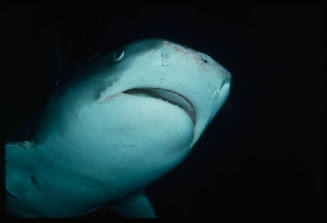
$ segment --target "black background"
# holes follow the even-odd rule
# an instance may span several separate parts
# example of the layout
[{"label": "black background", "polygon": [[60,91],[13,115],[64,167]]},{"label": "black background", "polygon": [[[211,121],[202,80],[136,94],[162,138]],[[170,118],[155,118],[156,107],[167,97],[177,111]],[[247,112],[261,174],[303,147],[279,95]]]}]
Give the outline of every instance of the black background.
[{"label": "black background", "polygon": [[[325,170],[324,114],[323,65],[323,9],[317,4],[176,4],[144,4],[98,4],[60,5],[13,4],[1,10],[4,68],[1,73],[2,108],[7,114],[2,126],[5,134],[9,132],[20,122],[41,109],[56,86],[55,82],[62,83],[73,70],[97,52],[106,52],[137,39],[157,37],[177,42],[206,53],[214,58],[232,73],[233,83],[230,98],[197,143],[189,157],[176,169],[150,187],[148,194],[159,217],[175,217],[242,218],[291,216],[296,217],[319,217],[326,216]],[[102,210],[96,216],[109,217],[116,216],[108,210]],[[18,138],[28,137],[31,130],[25,129]],[[60,51],[61,59],[55,53]]]}]

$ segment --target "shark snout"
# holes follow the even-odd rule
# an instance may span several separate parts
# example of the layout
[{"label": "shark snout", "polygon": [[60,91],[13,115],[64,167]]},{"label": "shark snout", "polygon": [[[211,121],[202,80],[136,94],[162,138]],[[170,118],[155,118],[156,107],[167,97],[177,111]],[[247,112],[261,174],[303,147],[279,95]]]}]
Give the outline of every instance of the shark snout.
[{"label": "shark snout", "polygon": [[166,40],[162,40],[162,45],[159,51],[160,57],[160,62],[162,67],[167,67],[171,65],[180,65],[184,66],[189,69],[189,73],[194,72],[205,75],[206,74],[214,73],[219,79],[223,79],[226,83],[230,81],[231,77],[230,73],[219,64],[212,58],[208,55],[204,53],[186,47]]},{"label": "shark snout", "polygon": [[[212,118],[213,118],[228,96],[230,90],[231,76],[227,70],[207,54],[186,47],[166,40],[160,40],[160,47],[149,51],[149,59],[153,61],[155,72],[150,72],[152,78],[160,80],[148,85],[153,89],[161,89],[159,96],[165,96],[167,101],[167,96],[171,97],[172,101],[184,109],[190,116],[194,124],[194,138],[193,143],[197,142],[196,141]],[[174,95],[180,95],[188,103],[181,103],[180,97],[174,97]],[[170,91],[175,94],[162,93]],[[156,96],[158,96],[158,90],[156,90]]]}]

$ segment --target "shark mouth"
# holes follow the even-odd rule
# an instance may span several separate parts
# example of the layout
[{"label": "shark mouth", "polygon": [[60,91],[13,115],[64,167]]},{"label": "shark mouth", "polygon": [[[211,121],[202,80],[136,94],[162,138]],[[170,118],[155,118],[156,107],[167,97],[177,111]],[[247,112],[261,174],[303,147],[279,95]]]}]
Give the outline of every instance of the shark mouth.
[{"label": "shark mouth", "polygon": [[193,105],[187,98],[180,94],[176,92],[169,90],[158,88],[132,88],[134,89],[130,89],[123,92],[124,93],[132,95],[139,95],[151,97],[163,100],[174,105],[176,105],[183,109],[190,117],[194,125],[196,124],[196,113]]}]

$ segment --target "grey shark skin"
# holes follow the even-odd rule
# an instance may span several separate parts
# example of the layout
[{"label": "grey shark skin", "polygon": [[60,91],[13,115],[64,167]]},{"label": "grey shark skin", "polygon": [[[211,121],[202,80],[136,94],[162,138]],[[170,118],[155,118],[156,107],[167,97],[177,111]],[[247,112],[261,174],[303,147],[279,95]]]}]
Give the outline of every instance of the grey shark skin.
[{"label": "grey shark skin", "polygon": [[40,118],[39,125],[33,139],[28,141],[6,143],[6,198],[7,210],[16,216],[29,218],[76,217],[82,216],[99,207],[108,206],[119,212],[122,216],[138,218],[151,218],[156,216],[151,204],[144,194],[150,184],[164,175],[183,161],[206,127],[226,100],[230,90],[231,76],[229,72],[207,55],[162,39],[146,39],[126,45],[122,50],[114,51],[89,64],[78,72],[52,95]]}]

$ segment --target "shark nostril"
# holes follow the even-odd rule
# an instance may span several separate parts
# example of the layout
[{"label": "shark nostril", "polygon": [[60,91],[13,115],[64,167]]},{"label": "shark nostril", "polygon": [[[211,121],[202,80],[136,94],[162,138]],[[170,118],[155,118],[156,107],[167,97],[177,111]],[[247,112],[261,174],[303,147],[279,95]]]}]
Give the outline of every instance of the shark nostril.
[{"label": "shark nostril", "polygon": [[219,90],[221,92],[228,91],[230,87],[230,79],[226,80],[222,83],[222,84]]},{"label": "shark nostril", "polygon": [[203,63],[209,63],[208,56],[206,54],[200,53],[199,54],[200,58]]},{"label": "shark nostril", "polygon": [[224,80],[221,84],[219,88],[216,88],[212,90],[213,97],[214,95],[215,97],[219,95],[220,95],[220,93],[228,89],[230,84],[230,80],[229,82],[230,79],[225,79],[227,80]]},{"label": "shark nostril", "polygon": [[201,59],[204,63],[208,63],[208,60],[205,58],[201,57]]}]

